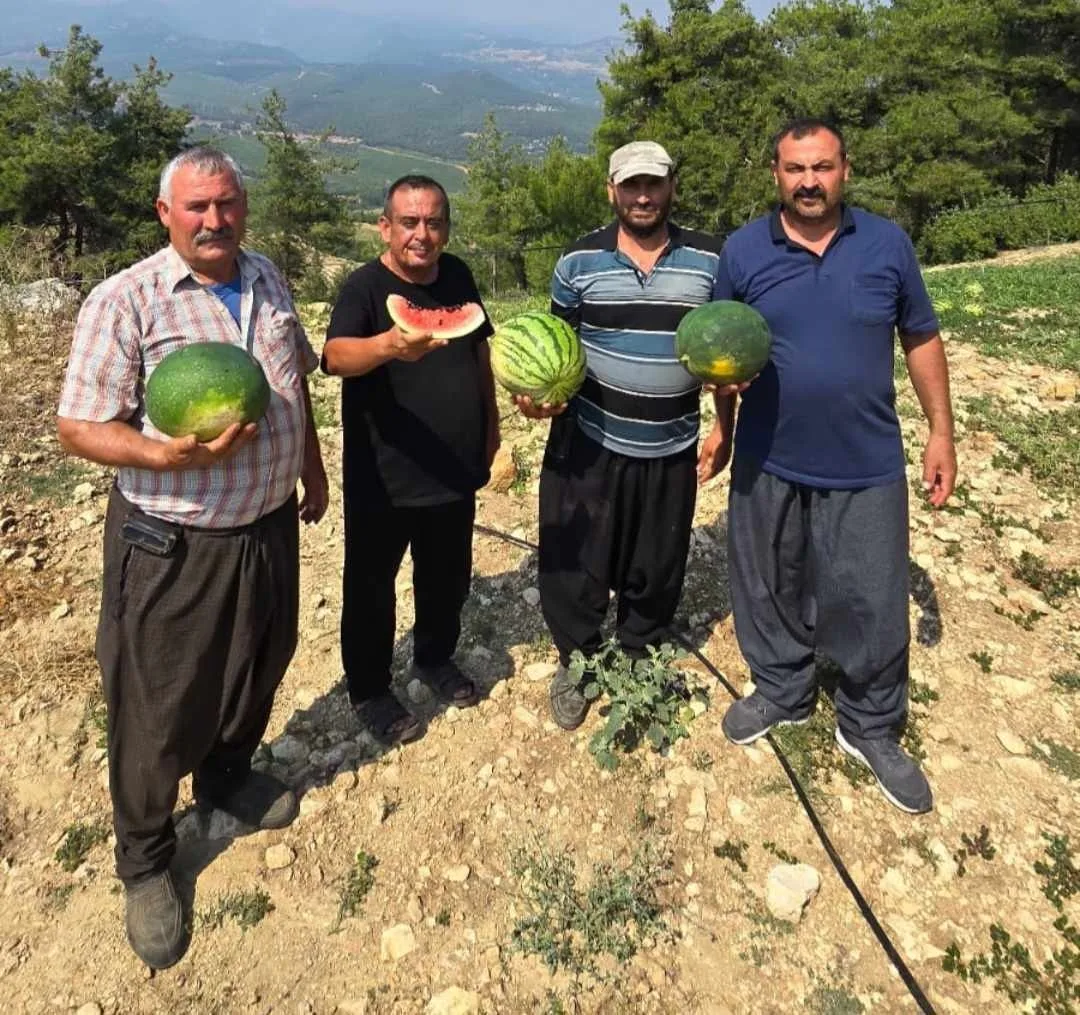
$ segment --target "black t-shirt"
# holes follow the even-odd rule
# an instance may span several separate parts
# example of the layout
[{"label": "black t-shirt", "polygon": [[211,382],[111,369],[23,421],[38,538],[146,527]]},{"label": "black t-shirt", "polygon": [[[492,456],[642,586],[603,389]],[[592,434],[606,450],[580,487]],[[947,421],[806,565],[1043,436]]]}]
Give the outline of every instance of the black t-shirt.
[{"label": "black t-shirt", "polygon": [[[485,450],[487,405],[478,360],[478,347],[494,331],[488,318],[469,336],[456,339],[413,363],[394,359],[361,376],[345,378],[342,385],[343,475],[346,495],[351,501],[416,506],[448,503],[471,495],[489,479]],[[350,274],[335,305],[327,331],[328,342],[336,337],[371,337],[389,330],[393,324],[386,307],[387,296],[397,292],[419,307],[436,308],[481,301],[468,265],[445,252],[439,259],[437,279],[429,285],[412,284],[394,273],[377,259]]]}]

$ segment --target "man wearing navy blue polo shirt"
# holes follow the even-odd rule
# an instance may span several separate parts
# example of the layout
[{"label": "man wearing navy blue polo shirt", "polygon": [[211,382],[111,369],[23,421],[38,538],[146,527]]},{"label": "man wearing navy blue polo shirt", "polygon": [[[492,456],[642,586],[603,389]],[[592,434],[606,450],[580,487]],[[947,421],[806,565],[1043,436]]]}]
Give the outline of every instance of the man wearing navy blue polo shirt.
[{"label": "man wearing navy blue polo shirt", "polygon": [[[744,301],[763,314],[773,334],[772,360],[743,395],[735,435],[729,507],[729,569],[736,636],[754,675],[755,692],[731,706],[722,722],[725,735],[738,745],[752,742],[775,725],[808,721],[816,701],[815,650],[834,660],[844,672],[835,697],[838,746],[869,767],[889,801],[911,814],[931,810],[932,794],[924,774],[898,743],[907,710],[909,634],[908,611],[908,509],[905,464],[893,384],[894,335],[898,330],[911,380],[929,424],[921,477],[931,505],[941,507],[955,488],[956,464],[947,366],[939,328],[910,240],[899,226],[842,202],[849,166],[842,135],[823,121],[799,119],[777,134],[772,167],[780,198],[779,208],[733,233],[723,249],[714,298]],[[722,400],[721,428],[729,435],[734,422],[734,396]]]}]

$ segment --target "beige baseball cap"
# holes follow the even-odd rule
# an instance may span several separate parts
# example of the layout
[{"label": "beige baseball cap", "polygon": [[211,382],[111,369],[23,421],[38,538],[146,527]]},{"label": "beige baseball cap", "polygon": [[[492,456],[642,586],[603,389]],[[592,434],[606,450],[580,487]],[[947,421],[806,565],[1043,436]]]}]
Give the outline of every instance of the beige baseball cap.
[{"label": "beige baseball cap", "polygon": [[611,154],[609,162],[609,177],[612,183],[618,184],[636,175],[644,175],[662,177],[669,175],[674,164],[670,156],[660,144],[652,141],[635,141],[618,148]]}]

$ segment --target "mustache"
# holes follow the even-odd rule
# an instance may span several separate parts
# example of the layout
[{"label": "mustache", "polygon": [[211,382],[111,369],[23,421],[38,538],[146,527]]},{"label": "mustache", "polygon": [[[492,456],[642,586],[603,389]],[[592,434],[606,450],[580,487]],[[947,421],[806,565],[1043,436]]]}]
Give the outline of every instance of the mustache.
[{"label": "mustache", "polygon": [[826,196],[824,190],[818,187],[812,188],[800,188],[794,192],[794,197],[799,198],[823,198]]},{"label": "mustache", "polygon": [[234,238],[234,231],[229,225],[217,230],[205,229],[199,231],[194,238],[195,245],[202,245],[219,240]]}]

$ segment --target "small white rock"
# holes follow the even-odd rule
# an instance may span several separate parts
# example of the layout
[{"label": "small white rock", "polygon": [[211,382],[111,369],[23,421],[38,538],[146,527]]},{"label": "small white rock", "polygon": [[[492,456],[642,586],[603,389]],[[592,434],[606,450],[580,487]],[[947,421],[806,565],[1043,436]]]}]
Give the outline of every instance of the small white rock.
[{"label": "small white rock", "polygon": [[416,949],[417,944],[413,929],[407,924],[399,924],[388,928],[382,932],[380,946],[380,956],[385,961],[397,961]]},{"label": "small white rock", "polygon": [[425,1015],[477,1015],[480,1011],[480,999],[479,995],[456,986],[452,986],[433,996],[425,1008]]},{"label": "small white rock", "polygon": [[537,715],[526,707],[518,705],[513,711],[513,715],[516,720],[526,726],[532,728],[536,728],[539,724],[539,719]]},{"label": "small white rock", "polygon": [[1014,733],[1008,730],[999,730],[996,735],[999,742],[1006,751],[1011,755],[1023,756],[1028,754],[1027,746],[1023,739]]},{"label": "small white rock", "polygon": [[540,602],[540,593],[538,589],[534,587],[528,587],[521,593],[521,597],[529,606],[534,607],[538,606]]},{"label": "small white rock", "polygon": [[745,802],[736,797],[728,797],[727,804],[728,811],[733,821],[737,824],[745,825],[749,823],[748,808]]},{"label": "small white rock", "polygon": [[766,885],[766,905],[772,915],[778,919],[796,923],[800,920],[804,910],[820,888],[820,876],[817,870],[809,864],[780,864],[773,867],[768,874]]},{"label": "small white rock", "polygon": [[432,696],[430,688],[422,681],[417,678],[413,678],[407,685],[406,690],[407,695],[411,701],[417,704],[421,704],[430,700]]},{"label": "small white rock", "polygon": [[533,662],[524,667],[523,674],[527,680],[534,682],[549,680],[553,677],[557,669],[557,665],[549,662]]},{"label": "small white rock", "polygon": [[467,864],[460,864],[445,868],[442,874],[443,880],[454,883],[463,883],[467,881],[471,874],[471,867]]},{"label": "small white rock", "polygon": [[1027,697],[1036,691],[1037,687],[1034,683],[1002,674],[994,674],[991,678],[992,685],[1007,697],[1017,699]]},{"label": "small white rock", "polygon": [[264,861],[268,870],[281,870],[289,867],[294,863],[296,856],[295,852],[286,844],[280,843],[267,848],[264,855]]}]

